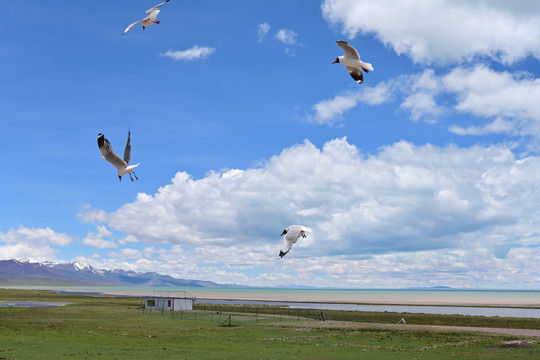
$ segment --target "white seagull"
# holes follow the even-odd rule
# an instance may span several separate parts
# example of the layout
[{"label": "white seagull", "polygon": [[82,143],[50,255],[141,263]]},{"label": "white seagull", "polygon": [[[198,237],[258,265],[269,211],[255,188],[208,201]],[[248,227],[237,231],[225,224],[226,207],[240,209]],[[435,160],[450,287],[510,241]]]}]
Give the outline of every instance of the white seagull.
[{"label": "white seagull", "polygon": [[348,42],[344,41],[336,41],[336,44],[344,50],[345,55],[337,57],[332,64],[339,63],[344,65],[351,76],[359,85],[363,82],[363,75],[362,70],[367,73],[370,71],[374,71],[372,64],[368,63],[362,62],[358,53],[356,49],[349,44]]},{"label": "white seagull", "polygon": [[306,238],[305,232],[312,232],[312,229],[299,225],[291,225],[282,232],[281,236],[285,235],[283,239],[282,249],[280,250],[279,257],[281,258],[287,254],[291,248],[293,244],[297,242],[300,237]]},{"label": "white seagull", "polygon": [[160,24],[160,21],[156,20],[156,18],[160,11],[159,8],[160,7],[166,3],[170,1],[171,0],[167,0],[162,3],[151,8],[146,11],[147,16],[143,19],[134,23],[130,24],[122,34],[123,35],[136,25],[136,24],[141,23],[143,28],[143,30],[147,27],[154,23]]},{"label": "white seagull", "polygon": [[132,181],[131,172],[132,172],[136,179],[139,180],[134,172],[134,168],[140,165],[140,163],[133,165],[129,165],[131,155],[130,132],[128,130],[128,136],[127,141],[124,152],[124,157],[123,159],[113,151],[112,147],[110,143],[107,138],[105,138],[104,134],[98,134],[97,143],[103,158],[109,162],[114,165],[118,172],[119,181],[121,181],[121,177],[126,174],[129,174]]}]

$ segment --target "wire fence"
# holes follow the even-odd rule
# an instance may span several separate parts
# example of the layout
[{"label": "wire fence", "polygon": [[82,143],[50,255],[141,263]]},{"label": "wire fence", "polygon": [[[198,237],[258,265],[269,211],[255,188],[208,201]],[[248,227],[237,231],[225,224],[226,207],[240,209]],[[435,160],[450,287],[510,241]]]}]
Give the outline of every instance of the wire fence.
[{"label": "wire fence", "polygon": [[341,321],[371,323],[401,324],[405,326],[410,324],[423,325],[445,325],[462,326],[507,328],[538,329],[540,322],[539,318],[519,318],[449,315],[384,312],[373,312],[338,310],[328,310],[296,308],[292,308],[285,306],[263,305],[226,304],[194,303],[192,311],[177,311],[143,310],[143,314],[166,316],[175,319],[182,319],[205,322],[221,325],[229,324],[235,326],[243,323],[247,324],[294,321]]},{"label": "wire fence", "polygon": [[222,314],[249,315],[253,315],[268,318],[284,319],[307,320],[325,320],[325,311],[310,309],[298,309],[286,307],[260,305],[226,304],[194,304],[194,309],[201,311],[204,313],[211,312]]},{"label": "wire fence", "polygon": [[313,320],[327,320],[325,315],[321,310],[305,309],[293,309],[285,307],[279,307],[240,305],[206,304],[194,304],[192,311],[177,311],[155,310],[142,309],[143,314],[150,316],[155,316],[168,317],[172,319],[187,320],[217,324],[223,326],[236,326],[242,324],[282,322],[290,320]]}]

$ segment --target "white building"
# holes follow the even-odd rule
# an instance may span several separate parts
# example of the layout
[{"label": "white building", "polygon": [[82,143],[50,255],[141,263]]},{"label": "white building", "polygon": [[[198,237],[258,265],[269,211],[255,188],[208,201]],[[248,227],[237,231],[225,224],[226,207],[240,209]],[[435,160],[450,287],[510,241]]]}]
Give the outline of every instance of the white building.
[{"label": "white building", "polygon": [[152,296],[145,297],[145,304],[144,309],[147,310],[172,311],[189,311],[193,309],[193,304],[195,300],[195,297],[185,291],[154,291]]}]

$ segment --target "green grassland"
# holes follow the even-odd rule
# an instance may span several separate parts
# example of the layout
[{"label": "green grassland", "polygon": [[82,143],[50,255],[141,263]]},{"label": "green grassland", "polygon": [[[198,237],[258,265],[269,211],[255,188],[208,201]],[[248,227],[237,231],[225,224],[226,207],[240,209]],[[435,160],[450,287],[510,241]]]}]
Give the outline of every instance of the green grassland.
[{"label": "green grassland", "polygon": [[[505,345],[501,342],[520,339],[512,336],[498,336],[479,333],[419,330],[375,328],[367,327],[327,326],[313,315],[309,321],[305,314],[278,308],[255,309],[246,312],[246,307],[222,307],[222,311],[206,306],[192,312],[177,313],[143,312],[140,308],[141,300],[136,298],[59,295],[51,292],[41,291],[0,290],[0,300],[55,301],[71,303],[63,307],[16,308],[0,308],[0,359],[363,359],[468,359],[475,358],[498,359],[525,359],[540,358],[540,346],[536,340],[533,344]],[[403,314],[371,314],[373,323],[382,315],[396,324]],[[475,320],[468,324],[464,316],[463,323],[468,326],[477,326]],[[531,319],[530,326],[539,327],[538,320]],[[336,312],[335,316],[346,317],[348,312]],[[439,324],[453,320],[442,317]],[[428,324],[433,318],[426,316]],[[228,326],[229,314],[232,326]]]},{"label": "green grassland", "polygon": [[[382,312],[372,312],[325,310],[323,312],[326,320],[347,321],[370,323],[395,324],[402,318],[406,319],[407,324],[424,325],[463,326],[499,328],[530,329],[540,329],[540,319],[528,318],[491,317],[479,316],[449,315]],[[320,318],[321,310],[297,309],[291,309],[286,307],[268,306],[230,305],[208,304],[196,304],[194,308],[198,310],[242,314],[266,314],[274,317],[286,319],[294,319],[307,318],[316,320]]]}]

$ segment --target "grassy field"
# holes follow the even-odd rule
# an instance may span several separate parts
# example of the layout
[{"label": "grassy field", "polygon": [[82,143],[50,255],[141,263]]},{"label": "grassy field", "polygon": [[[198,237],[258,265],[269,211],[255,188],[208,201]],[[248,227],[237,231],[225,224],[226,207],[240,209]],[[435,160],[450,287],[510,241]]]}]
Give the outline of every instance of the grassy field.
[{"label": "grassy field", "polygon": [[[518,318],[496,317],[453,315],[420,314],[410,313],[376,312],[343,311],[330,310],[323,311],[326,320],[348,321],[368,323],[374,323],[395,324],[402,318],[406,319],[407,324],[424,325],[463,326],[501,328],[528,329],[540,329],[540,319],[530,318]],[[266,314],[277,318],[292,319],[306,318],[318,320],[322,310],[295,309],[273,306],[266,306],[203,304],[196,304],[194,308],[198,310],[207,311],[242,314]]]},{"label": "grassy field", "polygon": [[273,309],[268,309],[268,315],[250,313],[238,307],[233,309],[231,327],[227,326],[230,312],[223,308],[221,313],[209,308],[192,312],[176,313],[145,312],[140,309],[141,301],[136,298],[99,297],[59,295],[50,292],[38,291],[0,290],[0,300],[52,301],[71,302],[66,307],[16,308],[0,308],[0,359],[363,359],[469,359],[473,358],[502,359],[525,359],[540,358],[540,346],[536,340],[534,344],[502,344],[519,338],[508,336],[496,336],[477,333],[395,329],[346,327],[325,327],[323,322],[292,315],[273,313]]}]

